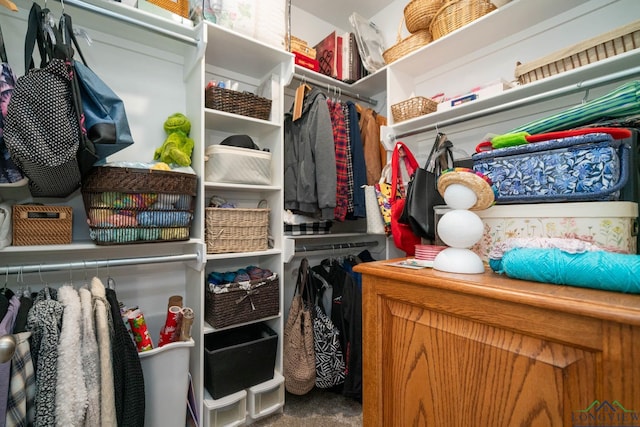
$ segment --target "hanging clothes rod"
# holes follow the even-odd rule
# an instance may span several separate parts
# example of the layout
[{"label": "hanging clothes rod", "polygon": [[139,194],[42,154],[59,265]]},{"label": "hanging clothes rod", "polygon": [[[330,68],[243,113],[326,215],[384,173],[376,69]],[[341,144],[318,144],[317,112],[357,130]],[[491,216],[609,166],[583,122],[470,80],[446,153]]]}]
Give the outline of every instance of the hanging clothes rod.
[{"label": "hanging clothes rod", "polygon": [[378,245],[378,241],[366,241],[362,242],[342,243],[335,244],[297,245],[294,251],[299,252],[324,251],[344,249],[348,249],[364,247],[374,247]]},{"label": "hanging clothes rod", "polygon": [[3,274],[34,273],[75,270],[94,268],[126,266],[134,265],[181,262],[196,261],[200,260],[200,255],[196,253],[191,254],[146,257],[98,260],[94,260],[78,262],[62,263],[56,263],[18,266],[0,267],[0,276]]},{"label": "hanging clothes rod", "polygon": [[145,28],[159,34],[184,42],[194,45],[198,45],[198,40],[192,37],[176,33],[153,24],[106,9],[102,7],[90,4],[82,0],[60,0],[63,5],[71,5],[78,8],[86,10],[131,24]]},{"label": "hanging clothes rod", "polygon": [[591,88],[600,86],[640,74],[640,67],[634,67],[619,72],[588,80],[539,94],[516,100],[493,107],[470,113],[432,124],[393,136],[396,140],[455,124],[474,119],[480,118],[514,108],[526,106],[558,96],[565,95],[585,90],[587,92]]},{"label": "hanging clothes rod", "polygon": [[333,85],[326,83],[321,82],[296,73],[292,77],[300,82],[305,82],[322,88],[328,91],[336,91],[336,95],[340,96],[341,95],[345,96],[365,102],[373,106],[377,106],[377,100],[359,94],[348,90],[344,90],[337,85]]}]

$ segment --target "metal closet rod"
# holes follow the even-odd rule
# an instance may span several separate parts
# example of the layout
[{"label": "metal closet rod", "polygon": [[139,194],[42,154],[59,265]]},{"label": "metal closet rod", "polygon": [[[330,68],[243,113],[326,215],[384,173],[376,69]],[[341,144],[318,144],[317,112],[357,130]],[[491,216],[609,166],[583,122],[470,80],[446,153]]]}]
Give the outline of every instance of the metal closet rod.
[{"label": "metal closet rod", "polygon": [[293,78],[303,83],[309,83],[309,84],[321,87],[326,90],[331,91],[335,91],[336,95],[341,95],[349,97],[355,99],[360,100],[374,106],[378,105],[377,104],[377,100],[352,92],[348,90],[344,90],[337,85],[333,85],[326,83],[321,82],[296,73],[294,73]]},{"label": "metal closet rod", "polygon": [[342,243],[336,244],[332,244],[300,245],[295,247],[295,251],[299,252],[322,251],[344,249],[347,249],[365,247],[373,247],[378,245],[378,241],[365,241],[363,242]]},{"label": "metal closet rod", "polygon": [[171,255],[161,256],[130,258],[100,260],[93,260],[77,262],[61,263],[44,263],[35,265],[9,266],[5,268],[0,268],[0,277],[2,274],[35,273],[57,271],[63,271],[107,267],[112,267],[149,264],[193,261],[198,260],[198,254],[193,254]]},{"label": "metal closet rod", "polygon": [[640,74],[640,67],[635,67],[615,73],[609,74],[605,76],[588,80],[546,92],[513,101],[493,107],[470,113],[432,124],[400,134],[394,135],[395,139],[398,139],[419,134],[442,127],[486,116],[504,111],[512,108],[521,107],[536,103],[557,96],[564,95],[585,90],[587,94],[590,88],[599,86],[621,80],[631,76]]},{"label": "metal closet rod", "polygon": [[198,40],[188,36],[176,33],[158,26],[145,22],[141,20],[117,13],[85,2],[81,0],[59,0],[63,5],[71,5],[75,7],[93,12],[105,16],[138,26],[143,27],[156,33],[184,42],[194,45],[198,45]]}]

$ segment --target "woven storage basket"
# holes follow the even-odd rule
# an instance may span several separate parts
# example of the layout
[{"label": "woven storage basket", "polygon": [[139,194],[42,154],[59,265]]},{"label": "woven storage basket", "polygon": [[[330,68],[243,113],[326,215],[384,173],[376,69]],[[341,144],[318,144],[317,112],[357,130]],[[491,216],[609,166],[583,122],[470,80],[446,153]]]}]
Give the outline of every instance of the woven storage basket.
[{"label": "woven storage basket", "polygon": [[640,20],[629,24],[561,50],[555,52],[549,55],[525,64],[518,63],[515,70],[515,76],[521,84],[525,84],[596,62],[640,47]]},{"label": "woven storage basket", "polygon": [[242,92],[213,86],[209,87],[205,90],[205,107],[239,115],[247,116],[264,120],[268,120],[270,116],[272,100],[260,97],[248,92]]},{"label": "woven storage basket", "polygon": [[91,239],[100,245],[126,244],[188,240],[190,236],[190,230],[197,191],[197,176],[193,174],[159,170],[102,166],[95,167],[82,185],[83,202],[88,219]]},{"label": "woven storage basket", "polygon": [[35,245],[71,244],[72,240],[72,208],[67,206],[18,205],[13,205],[12,210],[12,243],[14,246]]},{"label": "woven storage basket", "polygon": [[433,38],[435,40],[453,31],[466,25],[492,11],[497,7],[490,2],[485,0],[457,0],[447,2],[441,7],[433,18],[430,25],[430,31]]},{"label": "woven storage basket", "polygon": [[239,252],[262,251],[268,249],[268,239],[269,209],[229,208],[205,208],[205,239],[208,253],[228,253]]},{"label": "woven storage basket", "polygon": [[405,22],[408,32],[413,33],[422,30],[429,30],[429,26],[433,18],[440,7],[444,4],[444,0],[412,0],[404,7],[404,14]]},{"label": "woven storage basket", "polygon": [[437,103],[431,99],[419,96],[398,103],[391,106],[392,114],[395,123],[396,123],[433,112],[437,111]]},{"label": "woven storage basket", "polygon": [[269,278],[237,283],[232,283],[225,285],[220,285],[219,288],[224,288],[226,292],[216,292],[206,289],[205,294],[205,319],[213,328],[221,328],[232,325],[261,319],[279,314],[279,279],[276,273]]},{"label": "woven storage basket", "polygon": [[399,27],[397,37],[397,43],[383,52],[383,58],[387,64],[389,64],[427,44],[432,41],[431,33],[427,30],[420,30],[403,39],[401,35],[404,17]]}]

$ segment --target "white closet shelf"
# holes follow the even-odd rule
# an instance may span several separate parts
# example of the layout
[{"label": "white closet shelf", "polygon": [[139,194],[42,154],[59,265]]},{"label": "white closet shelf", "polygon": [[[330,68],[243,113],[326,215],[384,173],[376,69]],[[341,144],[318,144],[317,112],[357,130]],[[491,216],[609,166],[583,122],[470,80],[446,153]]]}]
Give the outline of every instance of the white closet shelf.
[{"label": "white closet shelf", "polygon": [[[293,73],[294,55],[270,45],[235,32],[208,21],[203,21],[200,25],[206,26],[208,41],[206,45],[205,57],[208,63],[213,63],[218,67],[233,71],[234,74],[239,73],[252,77],[260,79],[278,69],[282,80],[286,83],[290,80]],[[279,70],[282,66],[285,70]]]},{"label": "white closet shelf", "polygon": [[282,314],[281,312],[277,315],[269,316],[251,321],[249,322],[235,323],[226,327],[222,328],[215,328],[207,322],[203,320],[203,330],[204,334],[206,334],[224,330],[233,329],[246,325],[257,323],[265,322],[270,320],[279,318]]},{"label": "white closet shelf", "polygon": [[[399,59],[388,66],[392,71],[416,77],[424,75],[432,69],[470,55],[474,55],[486,48],[508,39],[519,33],[523,33],[519,39],[525,39],[533,26],[542,22],[548,25],[555,17],[582,5],[585,0],[539,0],[535,1],[521,0],[513,0],[507,4],[442,37]],[[602,0],[609,3],[612,0]],[[473,33],[473,37],[468,36]]]},{"label": "white closet shelf", "polygon": [[276,248],[261,251],[241,252],[227,253],[207,254],[206,257],[207,260],[232,260],[244,258],[263,257],[280,254],[282,251]]},{"label": "white closet shelf", "polygon": [[208,129],[213,129],[224,132],[239,134],[249,134],[259,137],[271,132],[278,131],[282,123],[267,120],[263,120],[251,117],[243,116],[209,108],[205,108],[205,127]]},{"label": "white closet shelf", "polygon": [[268,185],[237,184],[223,183],[205,181],[204,183],[206,190],[231,190],[239,192],[276,192],[281,190],[282,186]]},{"label": "white closet shelf", "polygon": [[295,67],[295,74],[321,83],[328,86],[340,89],[369,98],[383,93],[386,83],[386,66],[374,73],[370,74],[359,80],[353,83],[346,83],[323,74],[308,69],[297,65]]},{"label": "white closet shelf", "polygon": [[[626,79],[636,76],[640,76],[640,48],[631,51],[568,71],[530,83],[509,89],[495,96],[466,103],[448,110],[432,113],[407,120],[392,126],[393,133],[398,137],[417,129],[434,129],[438,126],[445,126],[453,121],[458,122],[475,118],[470,116],[479,116],[494,114],[512,107],[508,103],[520,103],[528,98],[533,98],[532,103],[544,100],[546,93],[550,96],[557,96],[556,91],[566,94],[584,92],[595,86]],[[535,97],[541,97],[537,101]],[[591,84],[589,80],[594,80]]]},{"label": "white closet shelf", "polygon": [[[184,44],[197,45],[197,34],[192,25],[187,25],[117,2],[98,0],[64,0],[64,7],[72,10],[66,10],[72,17],[76,28],[85,27],[84,23],[92,22],[92,29],[107,33],[126,35],[129,40],[151,46],[157,46],[159,36],[164,38],[163,49],[176,54],[184,55]],[[19,0],[18,7],[27,14],[32,2],[24,0]],[[48,5],[55,14],[63,10],[61,5],[55,6]],[[97,15],[105,19],[95,19]]]}]

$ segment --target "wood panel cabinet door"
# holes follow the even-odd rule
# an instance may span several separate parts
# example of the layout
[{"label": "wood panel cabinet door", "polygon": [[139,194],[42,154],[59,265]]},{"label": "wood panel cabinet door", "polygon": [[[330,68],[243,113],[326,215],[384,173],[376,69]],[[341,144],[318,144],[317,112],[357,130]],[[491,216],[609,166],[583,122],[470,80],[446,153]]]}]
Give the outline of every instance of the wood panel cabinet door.
[{"label": "wood panel cabinet door", "polygon": [[[640,355],[640,331],[638,327],[596,317],[579,315],[545,306],[543,295],[538,295],[538,306],[519,301],[501,299],[509,289],[494,289],[493,296],[461,292],[457,289],[449,290],[443,280],[430,277],[422,284],[402,282],[398,277],[376,277],[365,274],[363,278],[363,342],[364,368],[363,418],[365,427],[444,426],[448,427],[489,426],[620,426],[640,425],[640,362],[632,360]],[[438,282],[438,288],[428,285]]]}]

